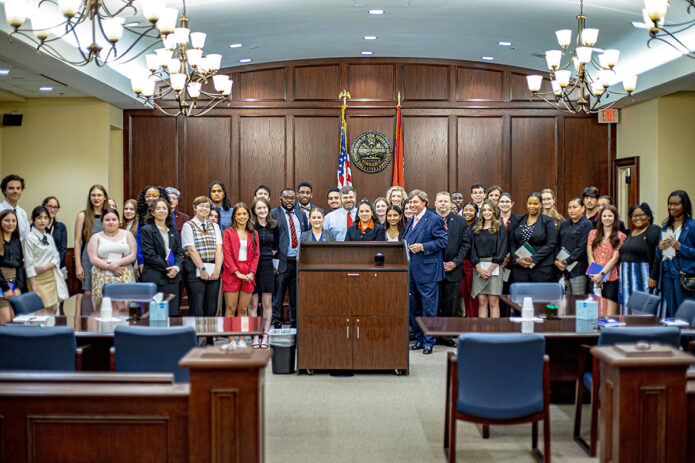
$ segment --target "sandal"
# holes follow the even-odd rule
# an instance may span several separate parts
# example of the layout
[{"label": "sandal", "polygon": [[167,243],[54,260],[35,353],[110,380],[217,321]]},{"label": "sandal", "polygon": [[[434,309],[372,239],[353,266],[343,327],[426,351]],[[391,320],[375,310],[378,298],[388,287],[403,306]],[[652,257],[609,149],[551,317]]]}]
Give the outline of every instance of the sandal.
[{"label": "sandal", "polygon": [[252,347],[253,349],[257,349],[260,348],[260,345],[258,341],[259,341],[258,336],[254,336],[253,338]]},{"label": "sandal", "polygon": [[266,331],[263,335],[263,338],[261,342],[260,347],[262,349],[267,349],[269,348],[268,339],[268,334]]}]

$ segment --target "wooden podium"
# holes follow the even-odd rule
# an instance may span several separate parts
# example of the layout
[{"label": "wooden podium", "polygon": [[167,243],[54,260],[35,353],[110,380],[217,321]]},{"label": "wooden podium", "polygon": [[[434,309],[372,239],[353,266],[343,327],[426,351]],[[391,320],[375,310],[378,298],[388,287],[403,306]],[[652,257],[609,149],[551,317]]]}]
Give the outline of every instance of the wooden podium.
[{"label": "wooden podium", "polygon": [[[397,374],[408,373],[408,261],[404,243],[364,242],[302,242],[298,262],[298,369],[311,374],[313,370],[395,370]],[[377,252],[384,256],[384,265],[378,267],[374,263]]]},{"label": "wooden podium", "polygon": [[601,427],[600,438],[600,462],[614,462],[647,463],[656,462],[673,463],[686,461],[687,408],[686,403],[686,370],[695,360],[693,356],[669,347],[653,345],[654,352],[640,352],[631,344],[619,344],[614,346],[592,347],[591,353],[600,360]]}]

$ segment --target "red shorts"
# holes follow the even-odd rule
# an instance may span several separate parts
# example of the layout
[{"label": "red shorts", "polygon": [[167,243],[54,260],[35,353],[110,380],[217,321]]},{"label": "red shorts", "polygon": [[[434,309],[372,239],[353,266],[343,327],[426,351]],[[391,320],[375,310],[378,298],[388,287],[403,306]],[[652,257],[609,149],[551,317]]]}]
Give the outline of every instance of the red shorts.
[{"label": "red shorts", "polygon": [[225,292],[237,292],[241,291],[247,293],[253,293],[255,285],[254,282],[243,281],[232,274],[230,282],[223,280],[222,285],[222,290]]}]

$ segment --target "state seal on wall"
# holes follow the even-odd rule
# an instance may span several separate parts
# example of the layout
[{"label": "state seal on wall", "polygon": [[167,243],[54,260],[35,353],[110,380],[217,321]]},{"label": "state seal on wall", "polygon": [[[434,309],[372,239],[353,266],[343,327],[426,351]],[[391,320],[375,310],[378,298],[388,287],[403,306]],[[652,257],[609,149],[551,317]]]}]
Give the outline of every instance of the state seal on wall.
[{"label": "state seal on wall", "polygon": [[367,173],[376,173],[381,171],[389,165],[392,159],[393,155],[392,147],[388,139],[383,134],[373,131],[368,131],[361,134],[354,140],[350,152],[351,162],[360,170]]}]

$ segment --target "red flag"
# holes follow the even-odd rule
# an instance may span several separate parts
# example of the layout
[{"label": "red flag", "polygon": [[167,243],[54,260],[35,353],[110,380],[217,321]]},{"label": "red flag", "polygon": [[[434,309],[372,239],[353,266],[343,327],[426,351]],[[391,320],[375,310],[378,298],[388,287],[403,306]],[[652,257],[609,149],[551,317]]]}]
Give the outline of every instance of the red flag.
[{"label": "red flag", "polygon": [[394,164],[392,186],[399,186],[403,188],[405,187],[404,182],[404,160],[403,143],[402,128],[401,107],[400,100],[397,109],[396,133],[394,153]]}]

